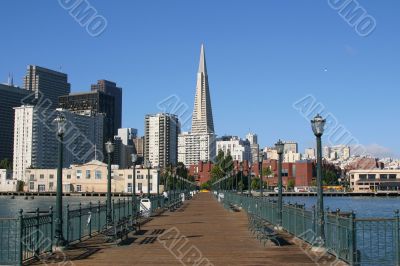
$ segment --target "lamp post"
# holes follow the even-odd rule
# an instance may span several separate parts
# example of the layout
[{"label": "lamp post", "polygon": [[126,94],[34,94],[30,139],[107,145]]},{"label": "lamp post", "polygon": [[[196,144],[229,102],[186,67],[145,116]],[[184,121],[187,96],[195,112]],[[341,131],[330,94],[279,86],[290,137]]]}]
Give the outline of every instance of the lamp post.
[{"label": "lamp post", "polygon": [[251,185],[252,181],[251,183],[252,179],[251,181],[252,169],[252,164],[249,164],[248,167],[249,167],[248,172],[248,186],[249,196],[252,196],[251,189]]},{"label": "lamp post", "polygon": [[284,144],[280,139],[275,145],[277,152],[279,156],[278,161],[278,207],[279,211],[278,220],[278,227],[281,228],[282,226],[282,217],[283,211],[282,206],[283,208],[282,191],[282,160],[284,149]]},{"label": "lamp post", "polygon": [[326,121],[318,113],[311,122],[313,132],[316,137],[317,147],[317,209],[318,221],[317,236],[323,241],[325,240],[324,225],[324,208],[323,199],[322,176],[322,146],[321,139],[324,132],[324,128]]},{"label": "lamp post", "polygon": [[239,166],[240,174],[240,194],[243,194],[243,185],[244,187],[243,178],[243,166],[241,162],[240,164],[240,168]]},{"label": "lamp post", "polygon": [[263,166],[264,152],[261,152],[260,156],[259,157],[259,168],[260,174],[259,172],[260,178],[260,196],[263,197],[263,176],[262,172],[263,170]]},{"label": "lamp post", "polygon": [[63,209],[63,186],[62,179],[63,157],[63,136],[64,138],[66,120],[63,114],[60,113],[55,120],[57,124],[57,134],[59,139],[58,148],[58,160],[57,179],[57,183],[56,206],[56,217],[55,222],[56,226],[55,230],[56,246],[61,248],[65,246],[65,240],[63,236],[63,220],[62,216],[63,212],[62,207]]},{"label": "lamp post", "polygon": [[109,141],[105,143],[105,145],[106,151],[108,155],[108,163],[107,167],[108,171],[107,180],[107,223],[109,226],[112,222],[112,216],[111,197],[111,155],[114,151],[114,146],[112,142],[110,141]]},{"label": "lamp post", "polygon": [[146,160],[144,164],[144,167],[148,170],[147,181],[148,179],[147,186],[147,196],[149,199],[151,195],[150,186],[150,171],[152,167],[152,165],[150,161],[148,160]]},{"label": "lamp post", "polygon": [[160,199],[160,193],[159,188],[160,184],[159,179],[160,181],[160,167],[158,166],[156,167],[157,171],[157,200],[158,208],[162,207],[161,206]]},{"label": "lamp post", "polygon": [[137,204],[136,197],[136,166],[137,158],[138,158],[137,154],[131,154],[131,159],[133,166],[133,173],[132,190],[132,205],[133,203],[132,213],[133,217],[136,217],[137,210],[136,208]]}]

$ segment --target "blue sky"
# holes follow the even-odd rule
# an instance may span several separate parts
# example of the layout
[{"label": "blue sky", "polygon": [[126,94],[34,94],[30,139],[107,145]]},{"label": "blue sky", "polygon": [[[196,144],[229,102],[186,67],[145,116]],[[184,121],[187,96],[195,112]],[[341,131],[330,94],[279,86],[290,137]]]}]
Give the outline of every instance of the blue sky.
[{"label": "blue sky", "polygon": [[73,92],[88,90],[97,79],[108,79],[116,82],[123,87],[123,127],[137,127],[143,134],[144,114],[158,112],[157,103],[172,95],[177,95],[191,110],[193,105],[200,48],[201,43],[205,42],[210,85],[216,130],[219,135],[230,134],[243,136],[250,130],[259,134],[262,145],[272,145],[278,138],[298,141],[301,149],[315,145],[309,122],[293,107],[293,103],[310,94],[325,107],[325,111],[331,113],[352,137],[375,153],[400,155],[398,112],[400,76],[400,38],[398,33],[400,2],[396,0],[358,0],[359,4],[376,20],[376,29],[367,37],[362,37],[329,5],[327,0],[318,1],[308,0],[254,0],[152,1],[121,0],[117,1],[88,1],[108,22],[106,30],[99,37],[91,37],[56,0],[39,1],[5,0],[1,2],[0,31],[2,36],[0,54],[0,82],[6,81],[9,72],[13,72],[15,82],[21,86],[27,64],[35,64],[68,73]]}]

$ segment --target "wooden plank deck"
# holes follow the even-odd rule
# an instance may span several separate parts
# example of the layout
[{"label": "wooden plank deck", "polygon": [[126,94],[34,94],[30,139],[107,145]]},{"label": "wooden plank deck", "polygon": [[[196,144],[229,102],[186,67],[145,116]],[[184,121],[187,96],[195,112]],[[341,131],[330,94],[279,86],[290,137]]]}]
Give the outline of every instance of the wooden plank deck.
[{"label": "wooden plank deck", "polygon": [[[271,246],[264,247],[259,241],[252,237],[247,226],[247,215],[242,212],[230,212],[226,210],[208,193],[202,193],[184,205],[182,209],[173,213],[167,212],[155,218],[144,226],[139,234],[130,235],[126,245],[118,246],[103,243],[99,237],[84,242],[78,245],[76,249],[66,252],[67,261],[73,262],[60,265],[200,265],[317,265],[298,245],[290,244],[281,247]],[[334,258],[323,258],[331,262]],[[291,242],[288,236],[284,236],[287,241]],[[200,262],[199,258],[203,259],[199,264],[194,261]]]}]

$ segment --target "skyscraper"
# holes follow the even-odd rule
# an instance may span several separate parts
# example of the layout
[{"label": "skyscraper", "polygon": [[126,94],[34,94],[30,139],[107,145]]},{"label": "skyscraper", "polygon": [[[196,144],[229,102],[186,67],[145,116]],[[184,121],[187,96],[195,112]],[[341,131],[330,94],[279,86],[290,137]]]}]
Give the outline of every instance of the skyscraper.
[{"label": "skyscraper", "polygon": [[60,96],[66,95],[70,93],[70,85],[68,82],[68,77],[66,74],[34,65],[28,65],[27,70],[26,76],[24,78],[24,89],[34,92],[35,98],[43,103],[43,107],[55,110],[58,106],[58,101]]},{"label": "skyscraper", "polygon": [[11,162],[13,159],[13,147],[14,125],[14,107],[19,107],[22,103],[22,99],[29,96],[29,91],[16,87],[12,86],[12,82],[10,80],[9,85],[0,84],[0,160],[7,159]]},{"label": "skyscraper", "polygon": [[114,115],[115,109],[115,98],[112,96],[100,91],[92,91],[90,92],[80,93],[76,93],[68,95],[65,95],[59,98],[59,107],[80,115],[91,116],[95,116],[98,114],[104,114],[104,122],[103,135],[105,140],[113,140],[118,131],[115,131]]},{"label": "skyscraper", "polygon": [[197,82],[196,91],[192,121],[192,133],[195,134],[214,133],[214,127],[212,110],[207,71],[205,54],[204,47],[202,44],[201,49],[199,67],[197,75]]},{"label": "skyscraper", "polygon": [[206,162],[214,160],[216,152],[216,135],[215,135],[213,118],[211,101],[205,55],[204,46],[203,44],[201,47],[199,66],[197,76],[197,82],[192,121],[192,132],[187,132],[179,136],[178,143],[178,160],[187,166],[199,163],[199,161],[206,161]]},{"label": "skyscraper", "polygon": [[115,135],[118,130],[118,129],[122,127],[122,88],[118,87],[117,86],[115,82],[104,80],[99,80],[98,79],[97,84],[92,84],[91,86],[91,90],[94,91],[100,91],[105,93],[114,97],[115,101],[114,121],[114,131]]},{"label": "skyscraper", "polygon": [[175,165],[177,164],[178,136],[180,132],[180,124],[177,116],[172,114],[160,113],[161,114],[150,115],[146,115],[145,120],[145,159],[149,160],[155,166],[165,167],[170,164]]}]

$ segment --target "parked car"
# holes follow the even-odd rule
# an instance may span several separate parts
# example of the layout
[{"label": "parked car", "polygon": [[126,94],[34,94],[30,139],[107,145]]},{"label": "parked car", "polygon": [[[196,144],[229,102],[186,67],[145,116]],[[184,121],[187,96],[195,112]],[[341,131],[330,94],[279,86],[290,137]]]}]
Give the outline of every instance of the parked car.
[{"label": "parked car", "polygon": [[[274,190],[275,193],[278,193],[279,192],[279,188],[277,187],[275,187]],[[286,190],[283,186],[282,188],[282,192],[286,192]]]}]

